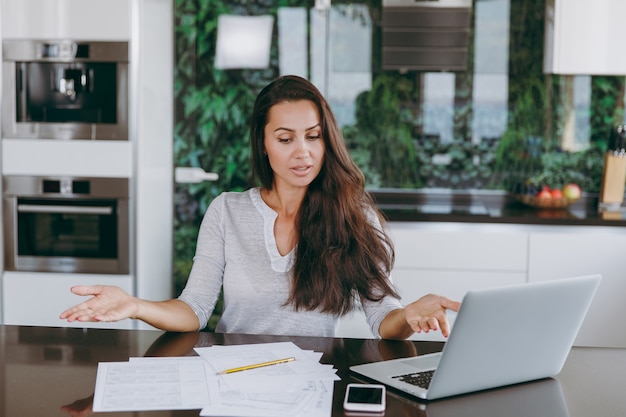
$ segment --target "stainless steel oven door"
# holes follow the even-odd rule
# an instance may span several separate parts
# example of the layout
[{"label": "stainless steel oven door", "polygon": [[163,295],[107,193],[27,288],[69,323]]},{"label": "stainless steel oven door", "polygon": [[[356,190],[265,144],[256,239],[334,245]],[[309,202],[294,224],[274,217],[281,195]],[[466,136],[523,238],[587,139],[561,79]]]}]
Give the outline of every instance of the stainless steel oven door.
[{"label": "stainless steel oven door", "polygon": [[[108,182],[113,190],[115,183],[128,181],[124,179],[58,179],[30,177],[5,177],[4,212],[5,266],[7,270],[16,271],[129,274],[129,209],[127,195],[98,195],[98,184]],[[19,182],[34,185],[36,189],[29,192],[27,188],[15,194]]]}]

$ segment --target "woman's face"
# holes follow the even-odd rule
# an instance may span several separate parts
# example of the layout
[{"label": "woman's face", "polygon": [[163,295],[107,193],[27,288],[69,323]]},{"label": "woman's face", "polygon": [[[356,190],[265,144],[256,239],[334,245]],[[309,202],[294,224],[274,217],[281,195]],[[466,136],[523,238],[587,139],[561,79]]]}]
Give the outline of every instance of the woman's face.
[{"label": "woman's face", "polygon": [[274,175],[274,187],[307,187],[316,178],[320,171],[324,161],[325,147],[318,111],[314,103],[308,100],[301,100],[293,102],[281,102],[271,107],[268,114],[268,121],[264,130],[264,144],[268,159]]}]

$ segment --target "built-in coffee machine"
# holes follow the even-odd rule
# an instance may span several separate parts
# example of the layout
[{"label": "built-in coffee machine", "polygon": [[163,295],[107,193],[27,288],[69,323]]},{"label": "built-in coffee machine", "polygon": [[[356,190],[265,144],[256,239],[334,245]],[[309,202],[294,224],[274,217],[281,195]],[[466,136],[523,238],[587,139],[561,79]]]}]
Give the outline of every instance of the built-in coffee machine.
[{"label": "built-in coffee machine", "polygon": [[103,140],[128,140],[128,42],[85,42],[69,40],[19,40],[3,40],[3,91],[2,138],[74,139]]}]

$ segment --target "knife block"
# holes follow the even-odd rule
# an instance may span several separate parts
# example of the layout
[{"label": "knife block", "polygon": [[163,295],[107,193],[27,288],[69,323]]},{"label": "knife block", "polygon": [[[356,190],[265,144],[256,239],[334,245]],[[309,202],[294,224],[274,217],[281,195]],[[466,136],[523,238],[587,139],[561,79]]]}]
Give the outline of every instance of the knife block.
[{"label": "knife block", "polygon": [[623,203],[624,197],[624,191],[626,184],[626,154],[623,150],[619,152],[615,151],[607,151],[605,158],[603,176],[601,184],[600,197],[599,201],[601,205],[612,206],[619,206]]}]

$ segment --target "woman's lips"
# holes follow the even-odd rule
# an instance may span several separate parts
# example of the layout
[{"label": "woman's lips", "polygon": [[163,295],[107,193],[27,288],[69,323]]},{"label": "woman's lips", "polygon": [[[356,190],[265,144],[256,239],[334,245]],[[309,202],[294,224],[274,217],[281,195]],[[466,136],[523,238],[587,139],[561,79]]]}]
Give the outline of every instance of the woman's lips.
[{"label": "woman's lips", "polygon": [[304,166],[292,167],[291,170],[295,175],[300,176],[306,176],[312,169],[312,165],[308,165]]}]

